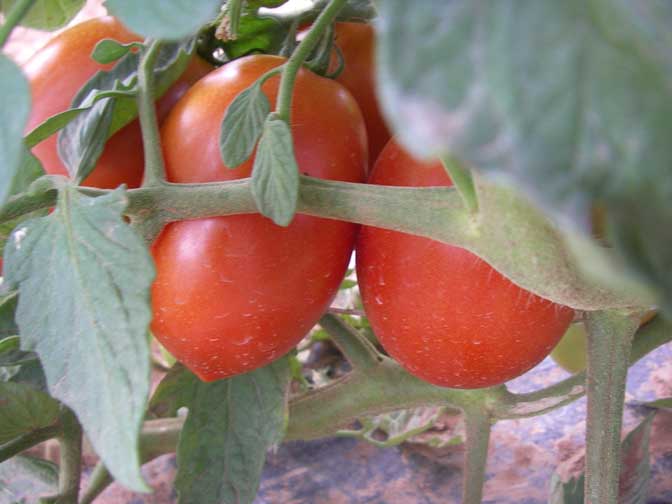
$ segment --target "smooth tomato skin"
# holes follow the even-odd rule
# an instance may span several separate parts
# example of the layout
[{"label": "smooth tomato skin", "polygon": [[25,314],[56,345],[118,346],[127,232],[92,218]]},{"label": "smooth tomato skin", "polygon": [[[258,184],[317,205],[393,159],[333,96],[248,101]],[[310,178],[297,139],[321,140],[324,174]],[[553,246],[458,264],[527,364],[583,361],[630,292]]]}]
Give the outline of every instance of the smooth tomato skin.
[{"label": "smooth tomato skin", "polygon": [[[373,28],[370,24],[346,22],[335,23],[335,42],[343,54],[344,64],[343,70],[336,79],[350,91],[362,110],[367,129],[370,165],[374,163],[380,152],[389,140],[391,135],[383,118],[376,95],[375,74],[375,34]],[[338,67],[335,56],[332,60],[330,69],[334,70]]]},{"label": "smooth tomato skin", "polygon": [[[436,385],[454,388],[479,388],[501,384],[524,373],[543,359],[561,338],[573,318],[573,310],[553,303],[519,288],[478,257],[464,249],[422,237],[363,225],[358,239],[356,251],[358,279],[364,308],[374,331],[386,351],[413,375]],[[397,186],[448,186],[452,183],[440,163],[423,163],[411,157],[391,140],[377,161],[369,183]]]},{"label": "smooth tomato skin", "polygon": [[[166,226],[152,248],[158,274],[152,289],[153,313],[152,332],[166,348],[204,381],[212,381],[256,369],[280,357],[293,348],[318,320],[335,295],[345,273],[358,227],[346,222],[297,215],[288,228],[279,227],[257,213],[178,222]],[[222,164],[218,144],[220,126],[225,110],[238,93],[253,83],[261,74],[285,61],[275,56],[250,56],[229,63],[200,80],[172,110],[161,131],[168,179],[173,182],[207,182],[237,179],[250,176],[253,158],[232,171]],[[337,83],[301,69],[296,82],[291,118],[295,154],[301,172],[316,177],[354,182],[363,181],[367,163],[366,134],[360,111],[350,94]],[[278,75],[265,83],[263,90],[274,105],[279,79]]]},{"label": "smooth tomato skin", "polygon": [[[128,30],[115,18],[107,16],[88,20],[72,27],[55,36],[25,64],[23,69],[30,82],[32,98],[32,108],[26,131],[30,131],[51,116],[68,109],[74,97],[83,84],[98,71],[111,69],[113,64],[101,65],[90,57],[98,41],[109,38],[125,43],[143,40]],[[120,130],[108,140],[96,167],[84,181],[83,185],[104,188],[115,188],[124,182],[130,187],[137,187],[141,184],[144,168],[144,159],[140,127],[137,119]],[[191,84],[212,68],[195,58],[189,68],[158,102],[157,107],[159,118],[166,113],[185,91],[185,87]],[[57,135],[53,135],[33,148],[33,153],[40,160],[47,174],[69,175],[57,152]]]}]

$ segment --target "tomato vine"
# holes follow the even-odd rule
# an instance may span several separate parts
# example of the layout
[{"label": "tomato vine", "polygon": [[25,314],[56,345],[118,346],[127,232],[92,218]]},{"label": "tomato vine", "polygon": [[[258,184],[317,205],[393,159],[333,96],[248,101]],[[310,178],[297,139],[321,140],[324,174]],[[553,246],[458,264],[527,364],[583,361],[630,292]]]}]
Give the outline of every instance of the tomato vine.
[{"label": "tomato vine", "polygon": [[[354,159],[363,173],[366,160],[357,154],[301,158],[302,152],[358,137],[358,133],[314,139],[313,146],[296,132],[294,106],[308,96],[301,75],[336,89],[356,131],[364,131],[361,112],[348,92],[303,68],[320,40],[323,70],[339,31],[334,22],[368,20],[376,13],[372,3],[359,0],[319,0],[308,10],[289,15],[258,10],[284,3],[230,0],[218,15],[222,2],[147,2],[132,7],[110,0],[111,11],[145,38],[143,42],[102,44],[94,52],[96,61],[116,64],[86,81],[68,109],[24,132],[29,87],[18,68],[2,55],[2,99],[16,98],[0,112],[7,127],[0,140],[3,179],[0,228],[5,247],[0,322],[0,402],[8,404],[7,419],[24,426],[15,437],[0,418],[0,461],[54,437],[61,444],[60,475],[52,501],[90,503],[114,480],[136,491],[146,490],[139,466],[163,453],[178,452],[177,488],[183,501],[213,502],[196,477],[206,479],[223,501],[253,501],[267,449],[280,441],[339,435],[366,439],[373,424],[356,422],[402,409],[432,406],[462,411],[466,425],[463,502],[481,502],[491,427],[496,421],[541,415],[588,395],[585,491],[588,502],[615,502],[619,497],[622,416],[628,366],[671,339],[669,245],[652,231],[652,214],[670,224],[668,157],[669,47],[651,35],[672,17],[672,9],[633,11],[627,4],[587,8],[582,3],[536,0],[516,23],[502,23],[514,3],[434,2],[426,13],[401,0],[380,0],[376,32],[376,96],[397,139],[416,154],[440,160],[456,187],[399,187],[361,183],[361,177],[317,178],[322,165],[341,168]],[[349,364],[348,370],[324,386],[290,388],[297,360],[279,356],[205,384],[179,363],[170,370],[148,402],[150,361],[147,335],[153,313],[150,297],[156,266],[149,251],[172,229],[215,217],[230,233],[228,216],[247,216],[271,226],[258,212],[287,228],[304,219],[355,229],[354,223],[427,238],[472,252],[511,282],[517,296],[532,295],[579,311],[588,328],[588,370],[531,393],[513,393],[496,378],[488,388],[453,389],[429,384],[408,372],[376,344],[391,347],[384,332],[399,335],[404,320],[393,320],[386,330],[373,318],[380,295],[363,307],[380,339],[375,343],[351,324],[362,312],[324,313],[318,323]],[[160,125],[155,103],[186,69],[197,45],[211,61],[225,65],[205,80],[243,69],[251,61],[275,61],[229,97],[212,152],[245,166],[238,173],[216,160],[219,177],[198,177],[206,162],[179,142],[190,132],[173,127],[182,117]],[[140,187],[96,188],[80,184],[94,168],[108,138],[139,117],[144,153],[144,178]],[[29,150],[56,133],[70,176],[47,175]],[[49,9],[46,2],[15,0],[5,12],[0,41],[4,46],[14,27],[30,19],[31,9]],[[553,51],[535,23],[540,19],[557,19],[549,33],[581,25],[583,35]],[[84,432],[101,459],[82,495],[78,496]],[[566,60],[569,75],[579,67],[583,96],[572,86],[556,87],[557,62]],[[606,209],[603,237],[596,241],[585,228],[595,206]],[[269,53],[292,49],[287,61],[268,56],[243,56],[246,47]],[[332,117],[335,102],[324,99],[311,106],[319,117]],[[643,118],[632,130],[621,125],[622,109]],[[29,422],[23,422],[19,406],[25,399],[37,405]],[[174,150],[192,157],[175,177]],[[661,314],[640,328],[640,313],[657,306]],[[602,23],[616,19],[623,27],[617,38]],[[316,320],[305,306],[296,308],[294,319]],[[312,254],[319,245],[303,237],[297,242]],[[330,299],[341,280],[342,266],[325,296]],[[201,83],[188,91],[184,103],[207,87]],[[228,26],[227,40],[217,39],[216,25]],[[249,252],[236,269],[248,268],[254,258]],[[607,185],[602,179],[606,166],[616,172]],[[296,287],[296,293],[319,276],[320,270]],[[297,26],[311,24],[297,44]],[[232,480],[229,466],[247,477]],[[277,86],[275,103],[265,94]],[[221,98],[230,86],[211,93]],[[611,92],[603,83],[620,83]],[[339,53],[347,68],[349,54]],[[230,457],[244,449],[246,457]]]}]

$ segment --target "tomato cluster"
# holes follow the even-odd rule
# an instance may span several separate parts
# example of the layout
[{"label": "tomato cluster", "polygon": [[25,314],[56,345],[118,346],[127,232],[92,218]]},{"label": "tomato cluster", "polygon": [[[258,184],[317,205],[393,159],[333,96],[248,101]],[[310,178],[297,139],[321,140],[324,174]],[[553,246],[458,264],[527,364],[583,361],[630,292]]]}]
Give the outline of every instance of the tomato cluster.
[{"label": "tomato cluster", "polygon": [[[364,226],[357,238],[358,226],[351,223],[299,215],[284,229],[257,213],[178,222],[167,226],[152,246],[158,276],[152,288],[153,332],[166,348],[206,382],[258,368],[289,352],[312,327],[334,298],[356,242],[357,270],[364,307],[382,347],[411,373],[436,385],[466,388],[483,387],[501,383],[525,372],[547,355],[571,323],[573,311],[520,289],[467,250],[416,236]],[[447,186],[451,183],[441,164],[415,161],[392,140],[377,104],[373,75],[374,37],[370,25],[341,23],[335,27],[336,42],[344,57],[344,70],[334,81],[300,69],[295,85],[291,117],[294,151],[301,174],[335,180],[364,183],[370,159],[378,158],[368,183],[401,186]],[[250,177],[253,156],[239,167],[225,167],[219,155],[220,122],[234,98],[267,71],[285,62],[277,56],[253,55],[230,62],[215,71],[197,60],[157,105],[168,180],[179,184],[231,180]],[[102,18],[83,23],[57,36],[26,65],[35,103],[28,128],[67,108],[79,87],[103,66],[89,58],[97,40],[110,37],[125,43],[139,39],[113,18]],[[143,157],[139,125],[135,121],[111,137],[100,160],[85,184],[107,189],[123,183],[136,188],[142,181]],[[53,137],[33,149],[48,173],[65,174]],[[273,105],[277,96],[279,76],[268,79],[261,88]]]},{"label": "tomato cluster", "polygon": [[[109,38],[124,43],[143,41],[139,36],[128,31],[117,19],[108,16],[89,20],[76,25],[55,36],[25,64],[23,69],[30,82],[32,101],[32,108],[27,127],[28,132],[48,118],[69,108],[74,97],[80,88],[98,71],[111,69],[113,64],[100,64],[90,57],[98,41]],[[115,188],[122,184],[132,187],[138,187],[142,181],[144,161],[141,132],[137,119],[121,129],[109,139],[95,168],[84,181],[83,185],[104,188]],[[185,72],[157,103],[157,113],[160,121],[190,86],[213,68],[195,56]],[[40,160],[47,174],[68,175],[67,170],[57,154],[57,137],[53,135],[34,147],[33,154]]]}]

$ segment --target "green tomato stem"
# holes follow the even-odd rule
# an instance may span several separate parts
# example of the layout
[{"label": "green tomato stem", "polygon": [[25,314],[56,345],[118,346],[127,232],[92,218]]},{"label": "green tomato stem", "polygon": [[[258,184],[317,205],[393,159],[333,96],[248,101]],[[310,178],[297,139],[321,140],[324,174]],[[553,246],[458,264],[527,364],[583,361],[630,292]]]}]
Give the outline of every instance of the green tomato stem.
[{"label": "green tomato stem", "polygon": [[472,214],[478,213],[478,197],[471,172],[467,169],[457,160],[449,156],[443,156],[441,161],[445,169],[461,197],[468,211]]},{"label": "green tomato stem", "polygon": [[102,462],[98,462],[92,472],[87,486],[80,499],[79,504],[90,504],[114,481],[110,473]]},{"label": "green tomato stem", "polygon": [[368,339],[367,339],[356,330],[337,316],[332,314],[327,313],[321,318],[319,323],[329,334],[336,345],[354,368],[369,369],[383,361],[382,356]]},{"label": "green tomato stem", "polygon": [[[523,418],[537,416],[566,405],[585,394],[585,373],[580,373],[550,387],[528,394],[512,394],[503,386],[472,391],[448,389],[433,386],[409,375],[397,364],[384,356],[380,363],[366,372],[356,370],[328,386],[293,397],[290,401],[290,419],[286,440],[306,440],[335,435],[362,437],[359,431],[340,430],[348,427],[351,423],[364,417],[402,409],[426,406],[456,406],[473,414],[479,408],[487,407],[488,414],[483,416],[489,420]],[[146,421],[141,434],[142,460],[146,462],[163,454],[175,451],[184,419],[180,417]],[[638,330],[632,347],[631,364],[672,339],[672,325],[658,317]],[[473,424],[476,439],[484,442],[483,425]]]},{"label": "green tomato stem", "polygon": [[231,39],[235,39],[237,37],[240,24],[240,20],[242,9],[243,0],[228,0],[226,4],[227,16],[229,21],[228,30],[228,34]]},{"label": "green tomato stem", "polygon": [[286,439],[314,439],[331,435],[336,431],[347,427],[356,420],[363,417],[409,408],[428,406],[453,406],[463,410],[473,404],[479,404],[488,399],[492,400],[506,391],[503,387],[475,390],[458,390],[439,387],[427,383],[411,375],[389,358],[381,356],[380,362],[375,366],[366,370],[356,369],[344,377],[322,388],[311,391],[290,400],[290,419]]},{"label": "green tomato stem", "polygon": [[483,490],[492,422],[486,407],[480,406],[465,409],[466,438],[465,457],[463,472],[463,496],[462,503],[467,504],[478,504],[482,503]]},{"label": "green tomato stem", "polygon": [[[543,215],[510,190],[476,179],[479,192],[479,222],[477,228],[473,224],[473,215],[468,212],[455,188],[444,187],[424,188],[383,186],[323,180],[301,175],[297,213],[375,226],[427,237],[449,244],[462,247],[479,256],[522,288],[560,304],[587,311],[650,305],[652,301],[622,290],[612,290],[596,284],[580,273],[578,264],[568,258],[568,253],[562,238]],[[250,188],[250,178],[233,181],[203,184],[162,184],[128,191],[129,204],[126,212],[136,229],[150,242],[167,223],[181,220],[257,212]],[[35,195],[25,193],[11,198],[0,210],[0,222],[6,222],[34,210],[53,206],[55,190]],[[107,194],[108,190],[79,188],[80,192],[92,196]]]},{"label": "green tomato stem", "polygon": [[[553,385],[530,393],[520,394],[512,394],[504,401],[493,406],[493,417],[499,419],[512,419],[527,418],[541,415],[570,403],[582,397],[586,392],[586,372],[584,371]],[[672,324],[668,323],[661,317],[657,317],[638,330],[633,341],[629,364],[632,365],[657,348],[672,341]]]},{"label": "green tomato stem", "polygon": [[299,70],[308,56],[319,41],[323,33],[328,26],[336,17],[339,12],[347,2],[347,0],[332,0],[317,18],[306,36],[297,47],[285,65],[280,82],[276,106],[276,112],[279,117],[289,124],[293,91],[295,80]]},{"label": "green tomato stem", "polygon": [[28,12],[36,0],[17,0],[13,5],[9,12],[6,15],[5,23],[0,28],[0,48],[3,47],[9,38],[13,30],[20,22]]},{"label": "green tomato stem", "polygon": [[34,430],[30,432],[1,445],[0,446],[0,462],[4,461],[14,456],[43,442],[58,436],[61,431],[60,424],[56,426],[48,427]]},{"label": "green tomato stem", "polygon": [[160,137],[154,101],[155,97],[154,82],[154,69],[162,43],[160,40],[148,41],[149,47],[141,56],[138,72],[138,112],[142,133],[143,146],[145,159],[145,172],[142,187],[149,187],[161,184],[165,179],[165,168],[162,154]]},{"label": "green tomato stem", "polygon": [[586,469],[585,490],[586,502],[590,504],[606,504],[618,501],[621,460],[621,433],[626,381],[632,338],[639,325],[639,314],[634,315],[627,313],[604,311],[589,314],[586,323],[588,331],[588,355],[587,384],[588,394],[586,436]]},{"label": "green tomato stem", "polygon": [[[140,437],[140,443],[141,459],[143,464],[148,462],[164,454],[175,452],[182,427],[184,422],[184,418],[170,418],[146,421],[144,425]],[[90,504],[114,481],[111,475],[103,463],[99,462],[94,469],[86,489],[82,496],[79,504]]]},{"label": "green tomato stem", "polygon": [[68,409],[64,409],[61,419],[63,431],[59,439],[60,443],[59,497],[56,501],[59,504],[76,504],[79,492],[81,475],[82,439],[82,428],[73,412]]}]

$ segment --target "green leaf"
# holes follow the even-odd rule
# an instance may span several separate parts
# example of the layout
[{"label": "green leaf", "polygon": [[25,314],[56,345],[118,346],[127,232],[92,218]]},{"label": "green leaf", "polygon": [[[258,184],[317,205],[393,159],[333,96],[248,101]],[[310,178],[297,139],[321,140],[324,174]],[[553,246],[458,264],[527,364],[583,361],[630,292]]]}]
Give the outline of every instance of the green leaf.
[{"label": "green leaf", "polygon": [[287,226],[292,220],[296,210],[298,197],[299,179],[298,168],[294,154],[291,131],[286,122],[271,113],[265,123],[261,139],[258,146],[254,162],[252,176],[252,194],[260,213],[270,218],[277,224],[281,226]]},{"label": "green leaf", "polygon": [[17,366],[37,360],[37,355],[33,352],[28,352],[20,350],[20,338],[17,336],[11,336],[0,340],[0,366],[4,367],[11,366]]},{"label": "green leaf", "polygon": [[270,111],[270,104],[268,99],[261,89],[262,82],[258,80],[253,85],[241,92],[227,108],[222,124],[220,134],[220,152],[224,163],[227,167],[232,169],[237,167],[250,157],[262,132],[266,118]]},{"label": "green leaf", "polygon": [[24,144],[22,153],[21,164],[11,181],[10,194],[13,195],[26,191],[35,180],[45,175],[44,169],[39,161],[28,149]]},{"label": "green leaf", "polygon": [[94,106],[99,100],[106,98],[115,98],[124,99],[135,95],[135,91],[116,91],[112,90],[104,91],[94,91],[88,95],[86,103],[79,107],[69,109],[48,118],[37,126],[26,135],[25,140],[27,146],[31,148],[58,131],[65,127],[83,112],[88,110]]},{"label": "green leaf", "polygon": [[23,384],[8,382],[0,382],[0,403],[2,407],[0,411],[0,445],[19,437],[30,433],[36,430],[52,426],[57,422],[59,414],[59,406],[58,402],[46,394]]},{"label": "green leaf", "polygon": [[225,41],[222,46],[226,54],[229,59],[234,59],[254,53],[277,54],[281,48],[286,36],[287,36],[289,24],[280,23],[277,19],[269,16],[258,16],[248,11],[241,16],[237,35],[234,39]]},{"label": "green leaf", "polygon": [[110,131],[114,110],[114,101],[108,98],[97,102],[83,114],[78,115],[66,127],[67,134],[58,136],[58,152],[59,156],[67,168],[70,175],[77,185],[88,176],[95,167],[99,158],[102,153]]},{"label": "green leaf", "polygon": [[[20,338],[16,335],[5,337],[0,340],[0,366],[4,367],[11,366],[17,366],[37,360],[37,355],[33,352],[27,352],[20,349]],[[0,324],[4,325],[10,321],[4,320],[6,316],[5,311],[6,309],[4,305],[0,307]],[[11,303],[14,310],[16,306],[16,297],[14,296]],[[10,319],[13,324],[13,312]]]},{"label": "green leaf", "polygon": [[58,490],[58,468],[55,464],[41,459],[20,455],[0,464],[0,502],[7,503],[38,503],[37,498],[54,495]]},{"label": "green leaf", "polygon": [[622,464],[619,485],[619,504],[647,504],[648,486],[651,475],[649,444],[652,422],[656,413],[649,415],[634,429],[626,437],[622,443]]},{"label": "green leaf", "polygon": [[155,391],[150,401],[148,410],[154,418],[159,418],[176,417],[179,409],[188,404],[191,399],[194,395],[199,382],[185,367],[178,363],[172,367],[170,371],[166,374]]},{"label": "green leaf", "polygon": [[196,2],[186,2],[182,0],[145,0],[138,2],[134,0],[106,0],[106,6],[110,13],[121,20],[132,31],[147,37],[169,40],[175,40],[194,34],[205,24],[214,18],[222,2],[221,0],[200,0]]},{"label": "green leaf", "polygon": [[[396,446],[419,434],[431,429],[442,414],[446,411],[446,407],[421,407],[410,409],[400,410],[367,418],[359,419],[363,429],[355,431],[341,431],[339,435],[350,435],[359,437],[377,446],[383,447]],[[453,435],[448,440],[443,442],[442,446],[462,443],[464,435]]]},{"label": "green leaf", "polygon": [[[72,109],[62,113],[50,123],[45,122],[39,126],[40,130],[31,132],[31,142],[39,138],[52,133],[54,128],[65,126],[58,139],[58,147],[59,153],[70,174],[81,181],[87,176],[94,167],[101,153],[107,138],[129,123],[137,117],[137,104],[133,93],[137,79],[137,74],[140,55],[136,53],[128,53],[109,71],[99,71],[79,90],[72,102]],[[160,97],[173,83],[187,66],[194,46],[194,40],[190,40],[168,44],[162,47],[154,70],[155,78],[156,96]]]},{"label": "green leaf", "polygon": [[0,368],[6,371],[9,371],[8,375],[4,381],[7,381],[28,386],[35,390],[48,394],[49,392],[46,381],[46,377],[40,361],[37,359],[25,362],[19,366],[5,367]]},{"label": "green leaf", "polygon": [[645,403],[644,402],[644,406],[659,409],[672,409],[672,397],[669,398],[665,398]]},{"label": "green leaf", "polygon": [[582,473],[578,478],[572,478],[568,481],[564,482],[557,473],[553,473],[550,484],[549,499],[549,504],[584,504],[584,491],[585,477]]},{"label": "green leaf", "polygon": [[92,54],[93,59],[102,64],[108,64],[118,60],[130,52],[134,49],[138,49],[143,47],[143,44],[135,42],[123,44],[111,39],[103,39],[97,43]]},{"label": "green leaf", "polygon": [[0,353],[14,348],[13,340],[7,339],[13,336],[18,335],[19,331],[15,321],[15,313],[17,305],[18,297],[16,292],[10,292],[1,296],[0,297]]},{"label": "green leaf", "polygon": [[[41,30],[54,30],[63,26],[73,18],[80,11],[86,0],[36,0],[31,8],[21,21],[21,25]],[[2,12],[8,12],[18,0],[1,0],[0,4]]]},{"label": "green leaf", "polygon": [[[405,0],[381,0],[377,53],[379,90],[383,108],[401,142],[416,155],[427,157],[451,153],[480,170],[508,180],[565,223],[571,221],[576,228],[588,222],[592,205],[598,201],[607,209],[609,238],[634,273],[660,292],[665,307],[672,309],[672,243],[665,232],[672,226],[672,190],[670,137],[672,132],[672,61],[668,28],[672,22],[672,5],[668,2],[642,2],[591,0],[502,0],[494,2],[466,0],[430,0],[420,9]],[[623,276],[617,268],[610,274]]]},{"label": "green leaf", "polygon": [[17,65],[4,55],[0,54],[0,108],[0,122],[2,126],[0,130],[0,205],[4,204],[11,191],[11,182],[22,165],[24,152],[24,147],[22,142],[23,130],[27,121],[30,108],[30,93],[27,80]]},{"label": "green leaf", "polygon": [[267,450],[282,440],[287,421],[287,390],[290,378],[290,372],[287,359],[283,358],[265,367],[249,373],[210,383],[203,383],[191,375],[195,384],[193,394],[188,403],[189,413],[181,434],[177,451],[178,469],[175,484],[180,496],[180,502],[205,504],[226,503],[252,503],[257,492]]},{"label": "green leaf", "polygon": [[[45,174],[40,163],[32,154],[28,149],[24,147],[21,167],[14,175],[10,185],[10,194],[15,195],[22,192],[33,191],[32,194],[36,196],[42,191],[30,185]],[[0,223],[0,250],[4,248],[6,241],[13,230],[19,223],[28,219],[48,214],[48,209],[42,209],[23,214],[16,218]]]},{"label": "green leaf", "polygon": [[5,250],[7,273],[5,280],[9,286],[19,285],[20,295],[16,316],[24,349],[36,351],[42,361],[51,393],[74,410],[96,450],[114,477],[127,487],[139,490],[145,489],[139,471],[137,441],[149,388],[149,350],[146,336],[151,315],[149,293],[154,274],[152,260],[142,240],[121,218],[128,199],[122,189],[96,198],[87,197],[66,185],[60,192],[56,209],[49,216],[24,222],[11,235]]}]

